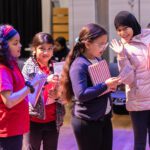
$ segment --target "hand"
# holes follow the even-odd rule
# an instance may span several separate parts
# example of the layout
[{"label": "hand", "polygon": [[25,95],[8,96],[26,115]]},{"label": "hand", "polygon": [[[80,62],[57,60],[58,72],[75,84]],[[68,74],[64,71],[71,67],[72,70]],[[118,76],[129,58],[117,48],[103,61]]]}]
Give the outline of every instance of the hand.
[{"label": "hand", "polygon": [[53,83],[53,84],[52,88],[48,91],[48,97],[53,99],[57,99],[58,97],[58,92],[59,84],[57,83]]},{"label": "hand", "polygon": [[48,77],[44,74],[37,74],[33,79],[31,82],[31,85],[35,86],[42,83],[46,81],[46,77]]},{"label": "hand", "polygon": [[47,77],[47,81],[48,83],[51,82],[58,82],[59,80],[59,76],[56,74],[52,74]]},{"label": "hand", "polygon": [[120,80],[120,78],[118,77],[114,77],[107,79],[105,82],[107,86],[111,91],[115,91],[117,87]]},{"label": "hand", "polygon": [[119,54],[123,52],[124,47],[121,41],[118,41],[115,39],[114,38],[111,42],[110,48],[114,51]]},{"label": "hand", "polygon": [[58,97],[57,90],[55,89],[50,89],[48,92],[48,97],[52,99],[57,99]]}]

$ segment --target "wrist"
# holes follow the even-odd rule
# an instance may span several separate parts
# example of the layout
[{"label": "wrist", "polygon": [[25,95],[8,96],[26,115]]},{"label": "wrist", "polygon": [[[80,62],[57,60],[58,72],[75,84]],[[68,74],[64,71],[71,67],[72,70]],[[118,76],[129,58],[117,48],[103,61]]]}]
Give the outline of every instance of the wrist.
[{"label": "wrist", "polygon": [[32,84],[31,86],[31,82],[27,81],[26,80],[25,85],[30,89],[30,93],[34,93],[35,89],[33,86]]}]

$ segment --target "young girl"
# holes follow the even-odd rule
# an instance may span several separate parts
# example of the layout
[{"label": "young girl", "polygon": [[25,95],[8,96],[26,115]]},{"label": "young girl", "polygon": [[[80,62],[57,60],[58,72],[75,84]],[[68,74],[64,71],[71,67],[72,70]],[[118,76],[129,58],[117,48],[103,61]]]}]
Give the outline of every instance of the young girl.
[{"label": "young girl", "polygon": [[27,132],[28,132],[29,128],[29,126],[28,103],[26,98],[27,94],[35,92],[34,91],[34,87],[38,84],[41,79],[36,78],[32,82],[28,82],[26,86],[25,85],[24,79],[18,67],[17,63],[17,59],[20,55],[21,51],[20,37],[19,34],[12,26],[8,25],[1,25],[0,28],[0,149],[5,150],[21,150],[22,144],[22,135]]},{"label": "young girl", "polygon": [[[35,107],[32,108],[32,112],[33,112],[30,116],[30,130],[29,135],[26,135],[25,138],[26,140],[29,136],[29,143],[30,149],[39,150],[41,145],[41,142],[43,142],[43,150],[57,150],[58,137],[59,133],[59,128],[62,124],[62,120],[64,113],[64,109],[63,105],[61,105],[57,99],[57,88],[58,81],[56,77],[57,76],[52,77],[53,71],[53,67],[50,59],[53,55],[54,43],[52,36],[46,33],[40,32],[35,35],[31,44],[31,48],[33,52],[33,57],[30,57],[26,62],[23,68],[22,72],[24,76],[27,81],[39,72],[41,72],[46,75],[49,76],[47,81],[48,83],[44,86],[37,103]],[[41,109],[41,103],[42,97],[44,98],[45,110],[45,118],[41,118],[40,116],[36,115],[33,116],[33,113],[36,113],[35,108],[36,110],[39,106],[39,109]]]},{"label": "young girl", "polygon": [[56,37],[55,43],[54,56],[53,56],[55,61],[61,62],[59,61],[64,61],[69,52],[69,50],[66,43],[66,39],[63,37],[58,37],[57,39]]},{"label": "young girl", "polygon": [[[131,118],[133,126],[134,134],[134,150],[145,150],[147,133],[148,133],[150,137],[150,80],[150,30],[146,29],[145,30],[141,30],[141,28],[135,17],[130,13],[126,11],[122,11],[117,14],[117,15],[114,22],[116,28],[117,34],[121,37],[121,41],[118,42],[116,39],[112,40],[111,44],[111,48],[117,53],[118,62],[120,69],[120,74],[121,80],[126,86],[126,91],[127,101],[126,105],[127,109],[130,113]],[[150,143],[150,138],[149,139],[149,145]]]},{"label": "young girl", "polygon": [[106,81],[95,86],[93,86],[88,72],[88,66],[99,61],[100,61],[100,57],[103,53],[107,45],[107,32],[103,28],[98,25],[92,23],[83,27],[79,33],[79,37],[74,47],[70,52],[66,59],[66,63],[62,75],[61,86],[62,94],[62,98],[66,100],[70,100],[73,98],[73,110],[72,124],[74,132],[77,142],[79,150],[92,150],[90,149],[99,150],[112,150],[112,134],[111,111],[111,105],[110,94],[105,94],[102,96],[98,96],[108,89],[115,90],[118,80],[117,78],[111,78],[106,80]]}]

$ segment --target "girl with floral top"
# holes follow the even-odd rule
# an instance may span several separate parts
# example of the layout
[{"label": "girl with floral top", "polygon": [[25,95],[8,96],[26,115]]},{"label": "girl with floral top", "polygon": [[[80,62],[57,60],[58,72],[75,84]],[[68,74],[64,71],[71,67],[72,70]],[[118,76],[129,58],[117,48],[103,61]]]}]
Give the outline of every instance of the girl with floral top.
[{"label": "girl with floral top", "polygon": [[[30,113],[31,111],[30,120],[30,131],[28,135],[25,135],[25,140],[28,139],[29,141],[29,145],[30,149],[39,150],[41,145],[41,142],[43,142],[43,149],[46,150],[56,150],[58,141],[59,129],[63,122],[64,108],[57,98],[58,81],[58,77],[56,80],[56,76],[53,75],[53,66],[51,62],[51,58],[53,55],[54,43],[53,39],[51,35],[46,33],[42,32],[38,33],[34,36],[32,41],[31,48],[33,52],[33,57],[31,57],[26,61],[24,66],[22,72],[26,81],[30,80],[34,76],[39,73],[42,73],[47,75],[48,76],[47,80],[47,84],[44,85],[43,89],[40,94],[39,98],[34,108],[30,103]],[[42,108],[43,102],[44,104],[45,115],[36,114],[36,112]],[[43,113],[43,110],[42,112],[39,113]]]}]

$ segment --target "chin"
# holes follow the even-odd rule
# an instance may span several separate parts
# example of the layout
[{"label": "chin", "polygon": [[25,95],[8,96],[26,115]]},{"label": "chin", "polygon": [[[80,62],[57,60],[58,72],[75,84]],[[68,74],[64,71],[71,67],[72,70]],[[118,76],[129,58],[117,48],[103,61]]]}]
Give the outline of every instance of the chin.
[{"label": "chin", "polygon": [[98,57],[101,57],[103,54],[103,52],[101,52]]},{"label": "chin", "polygon": [[18,54],[17,57],[18,58],[22,55],[20,54]]},{"label": "chin", "polygon": [[15,58],[19,58],[21,55],[20,54],[18,55],[12,56]]}]

